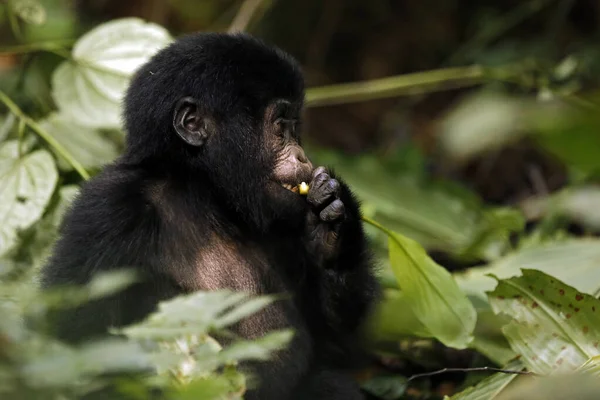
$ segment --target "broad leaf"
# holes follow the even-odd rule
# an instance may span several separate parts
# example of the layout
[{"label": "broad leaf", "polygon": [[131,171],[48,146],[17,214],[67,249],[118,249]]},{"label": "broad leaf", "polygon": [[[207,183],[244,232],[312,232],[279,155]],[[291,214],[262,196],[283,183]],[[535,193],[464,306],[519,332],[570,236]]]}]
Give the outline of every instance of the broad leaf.
[{"label": "broad leaf", "polygon": [[596,377],[596,378],[600,377],[600,355],[591,358],[585,362],[582,366],[577,369],[578,372],[589,374]]},{"label": "broad leaf", "polygon": [[470,346],[499,365],[504,365],[517,356],[511,348],[502,331],[502,326],[507,323],[510,319],[496,315],[489,306],[489,304],[478,306],[484,301],[477,299],[471,299],[476,306],[477,314],[477,322],[474,333],[474,339]]},{"label": "broad leaf", "polygon": [[[40,122],[40,126],[56,139],[70,154],[77,161],[86,169],[92,169],[100,167],[108,163],[118,156],[119,150],[115,142],[106,137],[103,133],[98,130],[87,127],[77,125],[77,123],[66,118],[64,115],[53,113],[44,120]],[[55,152],[58,159],[58,165],[61,170],[69,171],[72,170],[72,166],[62,158],[58,152]]]},{"label": "broad leaf", "polygon": [[0,116],[0,142],[4,141],[8,136],[11,132],[14,126],[16,121],[16,117],[11,113],[8,114]]},{"label": "broad leaf", "polygon": [[472,268],[462,273],[453,274],[462,289],[470,295],[485,298],[485,292],[493,289],[495,285],[494,279],[486,275],[491,274],[503,279],[519,275],[521,268],[538,270],[553,276],[585,293],[594,294],[600,290],[600,239],[578,239],[549,243],[535,247],[523,249],[501,259],[486,267]]},{"label": "broad leaf", "polygon": [[597,130],[600,123],[600,118],[596,108],[566,108],[561,110],[556,110],[552,113],[541,114],[539,118],[535,119],[539,133],[535,137],[542,146],[547,150],[560,158],[565,164],[576,168],[583,173],[596,173],[600,171],[600,160],[597,155],[597,150],[600,145],[600,137]]},{"label": "broad leaf", "polygon": [[135,338],[171,339],[186,335],[200,335],[214,329],[222,329],[254,313],[274,301],[274,297],[257,297],[250,300],[247,294],[225,290],[210,292],[197,292],[160,303],[158,311],[150,315],[146,320],[134,325],[125,328],[120,331],[128,336]]},{"label": "broad leaf", "polygon": [[383,298],[377,305],[369,321],[369,337],[375,341],[398,340],[405,336],[433,337],[432,335],[414,313],[410,302],[402,291],[393,289],[386,289]]},{"label": "broad leaf", "polygon": [[413,312],[432,336],[448,346],[461,349],[466,347],[471,341],[476,322],[476,312],[471,302],[462,292],[448,271],[434,262],[419,244],[410,239],[393,232],[389,232],[389,250],[391,266],[399,285]]},{"label": "broad leaf", "polygon": [[568,371],[576,369],[590,358],[600,354],[600,300],[580,292],[558,280],[539,271],[524,269],[522,276],[499,281],[495,290],[488,295],[493,311],[511,316],[512,321],[502,329],[514,351],[522,356],[521,359],[530,371],[541,374],[547,374],[557,371]]},{"label": "broad leaf", "polygon": [[528,120],[528,103],[520,99],[486,92],[481,92],[467,98],[446,116],[441,126],[440,143],[446,153],[457,159],[467,159],[473,156],[502,146],[520,137]]},{"label": "broad leaf", "polygon": [[39,150],[19,158],[18,141],[10,141],[0,146],[0,257],[15,245],[19,231],[27,228],[40,219],[51,197],[57,183],[58,176],[54,161],[51,155],[46,150]]},{"label": "broad leaf", "polygon": [[507,231],[515,227],[515,216],[486,209],[479,198],[473,193],[449,182],[426,182],[415,178],[418,172],[400,169],[383,162],[380,157],[369,155],[358,157],[343,157],[335,153],[316,151],[316,158],[321,165],[333,165],[335,170],[348,182],[361,201],[365,212],[388,228],[407,236],[416,241],[426,248],[440,250],[452,253],[486,259],[496,258],[499,252],[508,246]]},{"label": "broad leaf", "polygon": [[252,340],[240,340],[223,349],[218,356],[218,360],[223,364],[236,361],[247,360],[259,360],[263,361],[268,360],[272,353],[283,348],[289,344],[294,334],[293,330],[282,330],[268,333],[262,337]]},{"label": "broad leaf", "polygon": [[245,389],[245,377],[239,372],[229,367],[220,375],[213,374],[206,375],[189,383],[188,385],[179,386],[172,399],[177,400],[196,400],[200,399],[207,400],[221,400],[225,399],[232,400],[242,400]]},{"label": "broad leaf", "polygon": [[43,24],[46,20],[46,11],[40,2],[33,0],[19,0],[14,3],[13,8],[13,12],[17,15],[24,21],[31,24],[39,25]]},{"label": "broad leaf", "polygon": [[159,50],[171,42],[171,37],[165,29],[155,24],[145,22],[136,18],[126,18],[102,24],[81,37],[74,46],[71,60],[63,62],[55,71],[52,78],[53,96],[59,108],[64,115],[81,125],[93,127],[115,128],[120,125],[121,109],[121,102],[131,77],[136,70]]},{"label": "broad leaf", "polygon": [[498,396],[497,400],[597,400],[600,392],[600,383],[597,378],[578,374],[568,374],[549,377],[529,378],[518,379],[514,384],[509,387]]},{"label": "broad leaf", "polygon": [[140,371],[151,367],[151,359],[143,350],[141,346],[135,342],[116,339],[112,339],[87,344],[78,349],[74,349],[60,345],[45,346],[42,354],[36,353],[34,358],[23,367],[23,375],[27,380],[29,384],[35,387],[52,387],[71,386],[74,381],[103,373],[129,371]]},{"label": "broad leaf", "polygon": [[[502,373],[496,373],[483,380],[476,385],[468,388],[461,392],[450,397],[446,397],[447,400],[491,400],[496,399],[499,394],[512,382],[519,376],[518,374]],[[518,360],[514,360],[503,368],[510,371],[521,371],[523,367],[522,363]]]}]

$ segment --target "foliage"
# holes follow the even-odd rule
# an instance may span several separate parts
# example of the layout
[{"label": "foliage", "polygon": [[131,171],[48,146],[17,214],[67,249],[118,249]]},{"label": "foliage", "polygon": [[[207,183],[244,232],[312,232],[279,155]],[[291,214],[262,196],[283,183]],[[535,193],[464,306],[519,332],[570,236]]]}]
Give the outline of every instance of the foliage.
[{"label": "foliage", "polygon": [[[377,253],[384,293],[367,327],[373,354],[396,357],[429,368],[433,364],[420,353],[413,357],[406,348],[441,344],[447,349],[468,349],[486,357],[487,362],[513,372],[551,375],[562,371],[562,380],[539,379],[502,372],[475,381],[451,399],[497,399],[532,398],[553,385],[580,383],[578,399],[599,391],[586,377],[599,375],[598,305],[600,245],[597,239],[574,237],[565,230],[566,222],[577,221],[592,232],[598,232],[597,189],[594,180],[598,173],[597,141],[598,115],[594,97],[579,99],[569,83],[576,77],[577,61],[569,57],[547,71],[537,65],[449,68],[367,82],[311,88],[306,95],[309,107],[441,90],[445,87],[514,81],[534,91],[536,96],[509,95],[492,85],[466,98],[441,123],[439,139],[443,156],[459,165],[526,138],[564,162],[576,184],[518,207],[487,204],[475,193],[462,185],[428,176],[424,154],[406,144],[405,152],[384,156],[375,153],[351,157],[318,148],[311,149],[313,161],[333,165],[355,190],[363,205],[365,226]],[[122,151],[121,102],[130,78],[139,66],[173,39],[164,27],[131,17],[98,25],[73,43],[33,43],[31,48],[60,57],[45,78],[21,66],[21,75],[50,84],[51,107],[32,106],[32,100],[0,88],[0,219],[0,391],[0,396],[11,398],[77,398],[90,392],[112,388],[131,398],[148,398],[151,391],[160,388],[167,399],[239,399],[253,382],[238,365],[243,360],[265,360],[289,343],[293,331],[275,331],[253,341],[238,339],[223,345],[230,325],[258,311],[277,299],[221,291],[183,296],[161,303],[159,310],[144,321],[115,331],[112,339],[71,347],[54,339],[47,329],[49,312],[104,296],[130,284],[134,278],[126,272],[98,277],[87,286],[46,293],[37,291],[36,275],[56,237],[62,216],[81,184]],[[2,6],[16,38],[36,37],[36,29],[61,11],[31,0],[14,0]],[[405,398],[417,381],[402,374],[372,374],[361,382],[365,390],[383,399]],[[458,261],[477,261],[478,267],[452,273],[429,256],[430,251],[441,251]],[[525,222],[531,213],[542,219],[537,229],[525,231]],[[35,24],[25,36],[21,30],[23,24]],[[488,41],[487,34],[476,36],[478,41]]]}]

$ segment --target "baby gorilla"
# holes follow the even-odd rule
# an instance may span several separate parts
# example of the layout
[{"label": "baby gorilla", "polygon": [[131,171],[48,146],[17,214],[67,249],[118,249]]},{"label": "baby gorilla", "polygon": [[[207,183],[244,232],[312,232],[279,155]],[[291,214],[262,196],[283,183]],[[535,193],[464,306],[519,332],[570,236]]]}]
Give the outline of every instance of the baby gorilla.
[{"label": "baby gorilla", "polygon": [[[359,351],[358,330],[378,293],[360,217],[359,205],[346,185],[329,170],[322,167],[314,169],[301,147],[299,126],[304,96],[304,82],[298,66],[290,56],[247,35],[196,34],[184,37],[158,53],[136,73],[125,98],[127,145],[124,155],[85,185],[64,221],[55,251],[42,273],[43,287],[87,283],[96,272],[134,266],[145,278],[123,292],[70,312],[58,319],[58,333],[64,340],[77,341],[105,334],[108,328],[136,322],[154,310],[159,301],[192,291],[225,288],[259,294],[291,293],[287,300],[281,300],[236,325],[235,330],[241,337],[256,338],[274,329],[293,328],[296,334],[290,346],[268,362],[244,365],[260,379],[260,385],[247,393],[246,399],[361,399],[361,392],[347,373]],[[301,182],[309,183],[309,192],[303,197],[294,188]]]}]

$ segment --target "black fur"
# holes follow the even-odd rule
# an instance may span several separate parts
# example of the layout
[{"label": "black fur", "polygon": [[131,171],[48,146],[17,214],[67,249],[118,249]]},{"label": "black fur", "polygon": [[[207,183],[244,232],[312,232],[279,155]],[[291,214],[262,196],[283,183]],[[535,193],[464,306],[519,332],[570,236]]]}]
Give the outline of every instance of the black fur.
[{"label": "black fur", "polygon": [[[269,178],[279,157],[290,149],[287,144],[276,151],[267,136],[265,112],[276,99],[288,100],[292,115],[300,114],[304,95],[303,79],[296,62],[284,53],[246,35],[196,34],[182,38],[162,51],[136,73],[125,99],[125,125],[128,133],[125,155],[83,186],[82,191],[66,217],[53,256],[42,272],[43,287],[87,283],[94,273],[121,267],[136,267],[146,278],[123,293],[79,309],[63,318],[58,334],[66,340],[76,341],[105,333],[107,328],[137,321],[152,311],[160,300],[196,290],[208,290],[225,287],[259,294],[292,293],[291,300],[278,302],[238,325],[238,332],[244,337],[257,337],[272,329],[291,327],[297,332],[291,346],[269,362],[250,365],[264,384],[246,394],[247,399],[361,399],[360,391],[346,373],[357,350],[357,332],[378,292],[359,213],[359,205],[346,185],[331,173],[321,168],[311,176],[296,176],[312,183],[307,199],[278,187],[274,192]],[[198,100],[204,114],[211,116],[216,128],[202,146],[191,146],[176,135],[173,128],[173,113],[178,101],[188,95]]]}]

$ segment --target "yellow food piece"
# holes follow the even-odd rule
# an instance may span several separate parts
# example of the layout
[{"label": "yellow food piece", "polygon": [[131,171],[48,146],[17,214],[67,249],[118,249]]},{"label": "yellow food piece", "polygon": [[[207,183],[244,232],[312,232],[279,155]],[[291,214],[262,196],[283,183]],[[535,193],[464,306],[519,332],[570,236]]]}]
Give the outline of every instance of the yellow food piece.
[{"label": "yellow food piece", "polygon": [[304,182],[303,182],[298,186],[298,190],[299,194],[304,195],[305,195],[308,193],[309,189],[309,185]]}]

